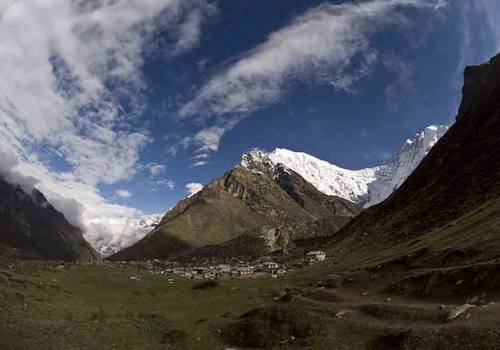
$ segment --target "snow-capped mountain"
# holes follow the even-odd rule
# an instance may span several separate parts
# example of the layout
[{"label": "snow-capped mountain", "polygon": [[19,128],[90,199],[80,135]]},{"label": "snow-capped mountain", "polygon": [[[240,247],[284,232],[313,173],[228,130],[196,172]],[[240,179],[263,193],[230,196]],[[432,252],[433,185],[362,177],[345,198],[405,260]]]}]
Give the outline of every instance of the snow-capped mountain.
[{"label": "snow-capped mountain", "polygon": [[400,186],[415,169],[441,137],[447,132],[449,126],[437,126],[433,125],[427,127],[412,140],[408,139],[405,144],[396,154],[390,163],[379,168],[376,175],[377,179],[368,185],[368,196],[369,200],[364,204],[365,208],[379,203],[385,199]]},{"label": "snow-capped mountain", "polygon": [[254,172],[272,175],[279,164],[283,165],[299,174],[323,193],[340,197],[367,207],[377,204],[386,198],[405,181],[434,145],[448,130],[447,126],[433,126],[428,127],[412,140],[407,140],[404,146],[394,157],[392,161],[385,165],[357,170],[350,170],[339,167],[305,153],[292,151],[278,148],[269,153],[259,150],[254,150],[243,155],[240,165]]},{"label": "snow-capped mountain", "polygon": [[273,152],[268,153],[258,150],[254,150],[242,156],[241,165],[254,172],[266,173],[268,174],[272,173],[277,165],[281,164],[297,173],[323,193],[340,197],[356,203],[368,193],[368,183],[375,181],[377,179],[375,175],[378,168],[370,168],[358,170],[347,170],[334,165],[305,153],[290,151],[291,150],[277,148]]},{"label": "snow-capped mountain", "polygon": [[144,215],[137,219],[137,225],[148,229],[153,229],[157,227],[160,223],[164,215],[165,214],[152,214],[148,215]]}]

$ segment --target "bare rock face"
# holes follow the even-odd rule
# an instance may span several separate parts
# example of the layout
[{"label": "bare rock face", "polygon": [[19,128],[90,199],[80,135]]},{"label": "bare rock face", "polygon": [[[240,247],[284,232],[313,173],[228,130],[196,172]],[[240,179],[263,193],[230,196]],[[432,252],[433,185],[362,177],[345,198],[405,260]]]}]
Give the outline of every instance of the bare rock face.
[{"label": "bare rock face", "polygon": [[464,304],[453,309],[449,312],[446,319],[448,323],[449,322],[452,321],[458,318],[463,316],[468,310],[474,307],[474,305],[468,304]]},{"label": "bare rock face", "polygon": [[7,257],[45,259],[75,261],[86,261],[99,259],[98,255],[84,238],[81,230],[68,223],[63,214],[54,209],[41,193],[34,188],[30,194],[18,186],[10,183],[0,178],[0,255],[6,255]]},{"label": "bare rock face", "polygon": [[474,106],[481,97],[484,88],[491,79],[491,75],[494,75],[495,67],[500,64],[500,55],[497,55],[488,62],[478,66],[467,66],[464,72],[464,85],[462,91],[463,97],[457,118],[467,114]]}]

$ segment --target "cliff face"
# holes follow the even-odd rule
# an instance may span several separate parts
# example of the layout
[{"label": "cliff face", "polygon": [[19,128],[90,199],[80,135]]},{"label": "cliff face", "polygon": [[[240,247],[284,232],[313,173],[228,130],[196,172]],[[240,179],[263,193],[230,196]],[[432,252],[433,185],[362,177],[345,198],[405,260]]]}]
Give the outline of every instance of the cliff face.
[{"label": "cliff face", "polygon": [[492,77],[495,73],[500,62],[500,55],[497,55],[488,62],[478,66],[467,66],[464,72],[464,85],[462,91],[462,100],[457,118],[468,114],[482,97],[482,94],[486,92],[488,86],[491,82]]},{"label": "cliff face", "polygon": [[68,223],[63,214],[54,209],[41,193],[35,189],[30,193],[0,178],[0,255],[5,255],[9,257],[45,259],[75,261],[85,261],[98,259],[98,255],[84,238],[81,230]]},{"label": "cliff face", "polygon": [[[261,254],[276,249],[285,248],[294,238],[309,237],[318,233],[309,228],[310,224],[326,216],[339,218],[339,227],[359,212],[360,208],[345,200],[323,194],[294,172],[284,172],[276,177],[265,174],[254,173],[242,167],[236,167],[221,177],[214,180],[193,196],[180,202],[164,216],[159,227],[138,243],[109,258],[117,260],[165,258],[174,254],[181,254],[191,251],[203,251],[203,255],[229,256],[235,252]],[[253,249],[246,249],[251,241]],[[208,246],[212,248],[200,249]]]}]

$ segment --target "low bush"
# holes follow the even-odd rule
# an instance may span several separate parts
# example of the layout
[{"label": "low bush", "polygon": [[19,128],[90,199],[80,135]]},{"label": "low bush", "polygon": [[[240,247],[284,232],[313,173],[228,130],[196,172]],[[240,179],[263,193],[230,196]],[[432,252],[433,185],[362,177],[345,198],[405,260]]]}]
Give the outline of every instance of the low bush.
[{"label": "low bush", "polygon": [[177,328],[173,328],[168,330],[163,333],[162,340],[162,344],[175,345],[179,345],[184,343],[187,337],[187,332],[182,329]]},{"label": "low bush", "polygon": [[202,290],[215,288],[219,286],[219,284],[217,281],[213,280],[207,280],[209,281],[204,281],[196,284],[191,288],[194,290]]},{"label": "low bush", "polygon": [[240,320],[230,326],[226,333],[226,337],[230,343],[238,346],[261,347],[269,347],[293,342],[297,340],[305,339],[312,336],[319,335],[322,331],[322,323],[320,317],[310,312],[288,305],[282,305],[276,304],[253,310],[242,316]]},{"label": "low bush", "polygon": [[105,320],[106,316],[105,312],[102,308],[98,308],[100,309],[95,310],[90,313],[90,320],[93,321],[102,322]]}]

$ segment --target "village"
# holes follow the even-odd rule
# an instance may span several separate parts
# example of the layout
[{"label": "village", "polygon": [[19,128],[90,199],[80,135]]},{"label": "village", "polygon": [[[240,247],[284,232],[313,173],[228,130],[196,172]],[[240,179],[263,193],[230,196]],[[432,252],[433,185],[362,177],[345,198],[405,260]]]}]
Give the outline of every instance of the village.
[{"label": "village", "polygon": [[[212,261],[200,262],[190,262],[168,261],[156,259],[144,261],[119,261],[99,260],[83,263],[57,262],[45,262],[46,267],[56,270],[65,270],[78,268],[78,266],[102,266],[113,269],[126,270],[130,269],[131,274],[128,280],[141,281],[145,274],[165,275],[169,284],[173,283],[175,277],[190,279],[201,279],[212,280],[234,278],[253,278],[267,276],[274,278],[285,275],[289,271],[297,266],[307,266],[326,260],[326,253],[318,250],[305,253],[301,259],[285,263],[279,263],[270,257],[262,257],[254,261],[232,260],[228,262],[220,263],[216,263]],[[24,265],[19,261],[13,261],[6,266],[12,269],[19,265]]]},{"label": "village", "polygon": [[[274,278],[287,273],[287,266],[261,257],[260,261],[254,262],[247,262],[239,261],[234,264],[229,263],[223,264],[210,264],[203,266],[181,266],[171,267],[161,271],[162,274],[180,276],[178,277],[197,279],[218,279],[240,277],[256,277],[265,275],[269,275]],[[305,263],[312,264],[326,259],[326,254],[322,251],[312,251],[305,254]]]},{"label": "village", "polygon": [[[274,278],[284,275],[289,271],[287,264],[280,264],[272,260],[268,257],[263,257],[255,261],[249,262],[240,260],[223,263],[182,263],[174,261],[163,261],[156,259],[148,261],[142,261],[102,262],[107,265],[126,265],[141,269],[153,274],[159,274],[167,276],[169,283],[173,283],[173,276],[184,278],[193,279],[206,279],[211,280],[216,279],[239,278],[248,278],[266,276],[270,276]],[[326,260],[326,253],[322,251],[309,251],[302,260],[302,263],[309,265]],[[130,280],[140,280],[142,276],[136,275],[131,275]]]}]

